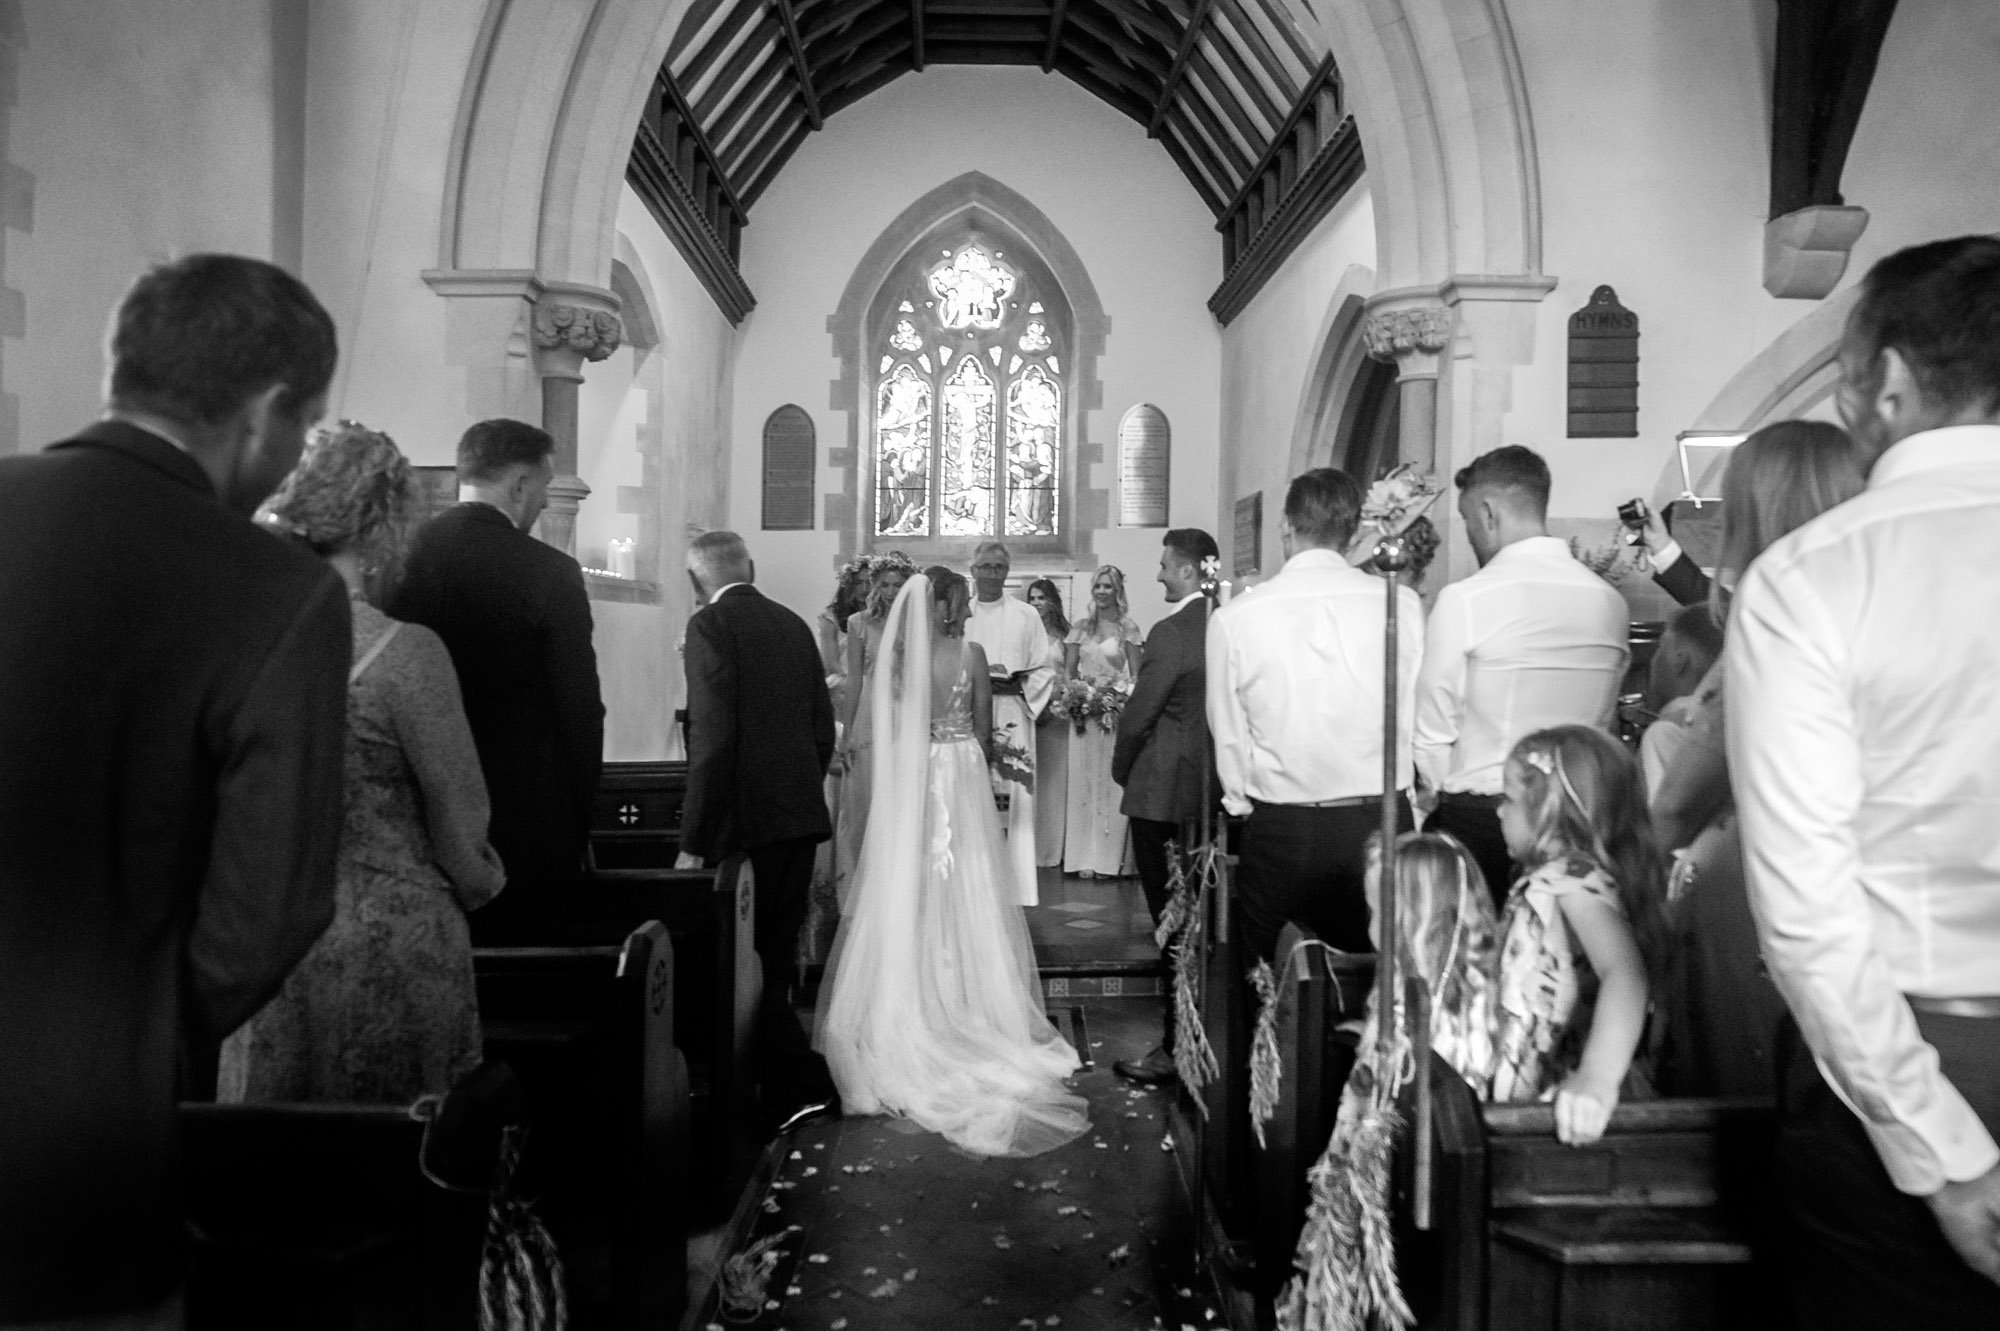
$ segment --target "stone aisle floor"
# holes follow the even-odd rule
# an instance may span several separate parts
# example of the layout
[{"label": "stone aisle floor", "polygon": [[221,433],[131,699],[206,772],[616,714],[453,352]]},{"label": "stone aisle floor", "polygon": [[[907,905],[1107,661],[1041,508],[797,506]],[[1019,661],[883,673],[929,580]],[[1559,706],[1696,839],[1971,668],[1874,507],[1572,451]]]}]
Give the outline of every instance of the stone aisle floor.
[{"label": "stone aisle floor", "polygon": [[724,1315],[709,1324],[767,1331],[900,1331],[919,1328],[1201,1329],[1220,1327],[1219,1312],[1193,1267],[1188,1214],[1173,1155],[1164,1148],[1169,1092],[1135,1089],[1111,1072],[1112,1059],[1139,1055],[1157,1038],[1157,1000],[1096,1000],[1085,1005],[1085,1023],[1096,1068],[1077,1075],[1075,1086],[1090,1102],[1092,1132],[1060,1150],[1027,1160],[979,1159],[903,1121],[876,1117],[812,1123],[797,1131],[764,1205],[756,1237],[780,1236],[762,1307],[741,1320]]}]

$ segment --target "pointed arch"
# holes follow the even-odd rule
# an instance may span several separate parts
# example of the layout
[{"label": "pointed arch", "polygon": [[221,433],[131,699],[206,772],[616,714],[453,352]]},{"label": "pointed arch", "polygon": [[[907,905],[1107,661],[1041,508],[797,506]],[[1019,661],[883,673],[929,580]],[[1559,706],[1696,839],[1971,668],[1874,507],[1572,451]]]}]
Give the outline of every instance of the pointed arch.
[{"label": "pointed arch", "polygon": [[847,448],[834,450],[830,461],[843,477],[843,489],[827,495],[823,525],[841,533],[841,557],[852,556],[867,540],[863,480],[867,470],[875,366],[867,360],[870,331],[884,314],[878,307],[886,287],[915,253],[945,245],[969,230],[985,233],[1027,253],[1046,272],[1068,307],[1074,339],[1067,394],[1061,404],[1068,444],[1055,504],[1066,515],[1061,536],[1049,542],[1009,541],[1046,555],[1062,555],[1088,564],[1090,529],[1110,525],[1110,491],[1088,485],[1089,464],[1101,460],[1088,439],[1088,413],[1101,409],[1103,391],[1097,368],[1112,326],[1086,267],[1062,231],[1030,200],[993,178],[975,170],[949,180],[914,201],[876,237],[857,265],[826,325],[842,372],[830,385],[829,407],[848,414]]}]

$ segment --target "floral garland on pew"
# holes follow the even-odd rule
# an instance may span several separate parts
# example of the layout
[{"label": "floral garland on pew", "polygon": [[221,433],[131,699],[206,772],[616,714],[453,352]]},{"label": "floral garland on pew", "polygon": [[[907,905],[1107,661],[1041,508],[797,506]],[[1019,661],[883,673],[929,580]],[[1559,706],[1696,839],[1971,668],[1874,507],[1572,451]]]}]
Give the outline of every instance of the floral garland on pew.
[{"label": "floral garland on pew", "polygon": [[[1219,879],[1221,848],[1215,844],[1199,849],[1190,857],[1183,857],[1176,842],[1170,841],[1167,847],[1169,866],[1168,901],[1155,932],[1155,943],[1164,950],[1171,948],[1174,972],[1175,1040],[1174,1059],[1178,1076],[1205,1118],[1208,1112],[1200,1090],[1219,1076],[1219,1063],[1206,1034],[1195,989],[1195,973],[1199,964],[1211,893]],[[1193,873],[1186,868],[1191,859]]]},{"label": "floral garland on pew", "polygon": [[[1278,995],[1294,982],[1300,957],[1310,948],[1319,948],[1333,956],[1353,956],[1317,938],[1301,938],[1286,956],[1281,971],[1275,974],[1268,962],[1258,960],[1248,977],[1259,998],[1259,1009],[1254,1028],[1250,1059],[1251,1083],[1251,1125],[1260,1149],[1265,1146],[1264,1128],[1275,1115],[1282,1088],[1282,1062],[1277,1040]],[[1344,1005],[1344,995],[1337,975],[1329,975],[1335,985],[1336,999]]]}]

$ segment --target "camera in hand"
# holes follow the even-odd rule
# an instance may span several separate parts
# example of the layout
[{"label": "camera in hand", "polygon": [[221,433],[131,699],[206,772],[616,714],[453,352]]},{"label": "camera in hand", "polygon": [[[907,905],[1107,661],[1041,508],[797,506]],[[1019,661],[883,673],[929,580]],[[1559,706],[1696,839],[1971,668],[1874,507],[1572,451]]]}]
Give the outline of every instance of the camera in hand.
[{"label": "camera in hand", "polygon": [[1617,511],[1618,518],[1624,526],[1634,531],[1642,531],[1651,517],[1650,509],[1642,499],[1634,498],[1619,505]]}]

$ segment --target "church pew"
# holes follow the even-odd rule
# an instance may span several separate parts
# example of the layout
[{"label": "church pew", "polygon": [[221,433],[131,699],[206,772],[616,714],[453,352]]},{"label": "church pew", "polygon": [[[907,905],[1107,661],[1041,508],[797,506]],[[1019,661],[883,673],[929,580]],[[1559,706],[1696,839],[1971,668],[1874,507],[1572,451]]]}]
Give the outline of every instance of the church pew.
[{"label": "church pew", "polygon": [[704,1134],[720,1148],[712,1160],[731,1178],[749,1148],[735,1132],[751,1122],[752,1095],[758,1079],[754,1060],[757,1010],[762,991],[761,964],[754,947],[755,903],[753,871],[747,856],[734,856],[714,869],[601,869],[587,875],[562,919],[549,925],[548,942],[569,945],[601,944],[650,919],[663,922],[673,940],[676,957],[675,1006],[679,1019],[675,1035],[690,1066],[695,1103]]},{"label": "church pew", "polygon": [[[1339,1030],[1343,1023],[1359,1024],[1365,1017],[1376,964],[1372,954],[1335,954],[1314,945],[1300,950],[1289,980],[1275,991],[1276,1032],[1281,1077],[1274,1117],[1265,1125],[1263,1146],[1254,1150],[1255,1208],[1254,1240],[1257,1263],[1265,1288],[1289,1275],[1310,1195],[1307,1176],[1332,1134],[1341,1096],[1355,1060],[1357,1035]],[[1283,981],[1282,961],[1300,943],[1315,939],[1311,930],[1294,922],[1281,931],[1274,970]]]},{"label": "church pew", "polygon": [[426,1126],[401,1105],[183,1103],[179,1115],[191,1260],[187,1291],[189,1325],[203,1331],[248,1331],[275,1326],[315,1329],[383,1328],[467,1331],[474,1325],[489,1183],[504,1124],[520,1121],[520,1092],[507,1068],[488,1064],[452,1093],[433,1130],[450,1140],[426,1140]]},{"label": "church pew", "polygon": [[681,761],[605,762],[593,801],[587,846],[588,863],[591,870],[671,869],[678,853],[681,815],[686,789],[686,763]]},{"label": "church pew", "polygon": [[1574,1148],[1556,1140],[1552,1104],[1480,1104],[1448,1065],[1432,1060],[1434,1103],[1433,1230],[1419,1234],[1408,1221],[1409,1145],[1399,1151],[1396,1210],[1399,1270],[1420,1325],[1440,1331],[1502,1331],[1611,1326],[1649,1330],[1782,1324],[1767,1302],[1774,1280],[1759,1264],[1767,1250],[1771,1108],[1759,1102],[1696,1099],[1639,1101],[1619,1105],[1602,1140]]},{"label": "church pew", "polygon": [[534,1145],[524,1157],[524,1192],[545,1197],[547,1219],[570,1273],[572,1297],[582,1303],[609,1302],[613,1326],[659,1324],[679,1314],[685,1295],[689,1209],[690,1097],[686,1061],[675,1045],[675,950],[663,924],[651,920],[633,929],[621,947],[563,946],[474,950],[474,962],[488,1056],[505,1059],[519,1071],[526,1091]]}]

